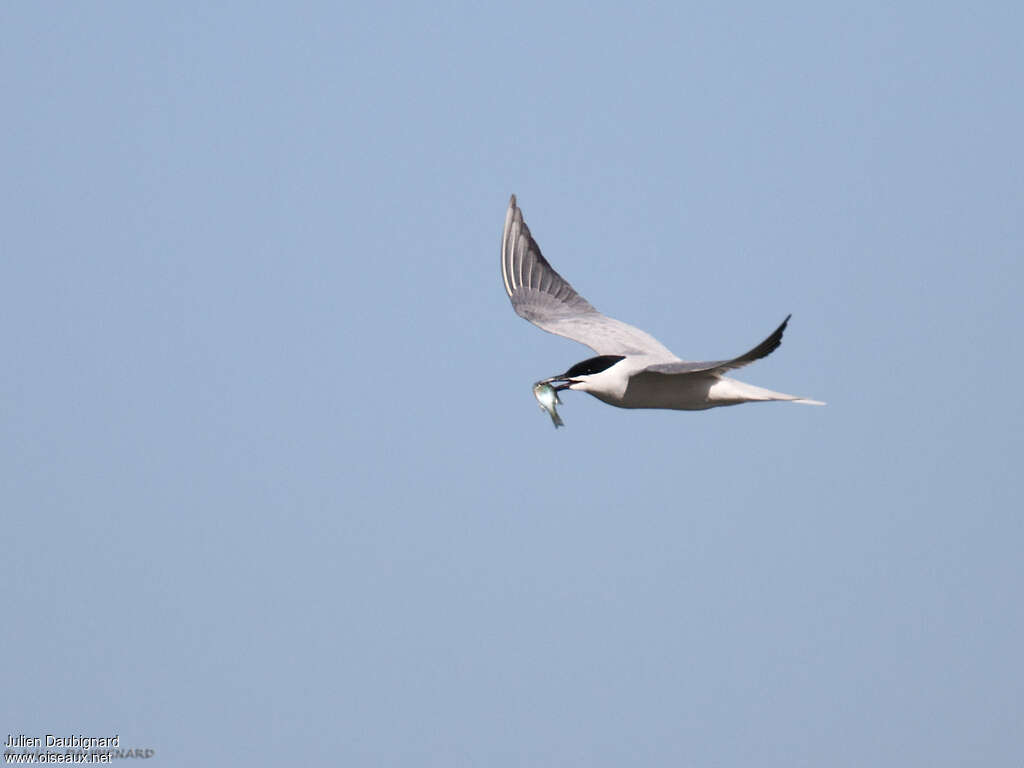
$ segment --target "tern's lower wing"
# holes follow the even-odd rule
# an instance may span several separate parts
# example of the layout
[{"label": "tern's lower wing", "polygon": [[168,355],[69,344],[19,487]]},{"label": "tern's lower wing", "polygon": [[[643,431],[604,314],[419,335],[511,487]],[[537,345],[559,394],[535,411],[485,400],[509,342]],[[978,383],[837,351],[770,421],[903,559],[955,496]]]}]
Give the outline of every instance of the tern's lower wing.
[{"label": "tern's lower wing", "polygon": [[668,360],[678,359],[656,339],[636,327],[603,315],[573,289],[546,260],[524,221],[513,194],[507,212],[502,239],[501,267],[504,286],[516,313],[543,330],[574,340],[589,347],[599,354],[649,355]]},{"label": "tern's lower wing", "polygon": [[650,365],[644,370],[654,373],[671,374],[704,373],[721,374],[729,370],[738,369],[767,356],[780,346],[784,332],[791,316],[789,314],[777,329],[762,342],[744,354],[729,360],[693,362],[669,362]]}]

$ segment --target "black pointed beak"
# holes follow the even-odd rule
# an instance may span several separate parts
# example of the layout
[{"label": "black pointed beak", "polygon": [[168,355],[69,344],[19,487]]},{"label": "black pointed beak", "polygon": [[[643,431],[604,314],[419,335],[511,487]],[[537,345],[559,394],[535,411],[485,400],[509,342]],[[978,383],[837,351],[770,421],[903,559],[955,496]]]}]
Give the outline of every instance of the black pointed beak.
[{"label": "black pointed beak", "polygon": [[552,387],[557,392],[569,389],[572,384],[579,383],[572,379],[568,379],[563,375],[561,376],[555,376],[537,382],[537,384],[551,384],[554,382],[563,382]]}]

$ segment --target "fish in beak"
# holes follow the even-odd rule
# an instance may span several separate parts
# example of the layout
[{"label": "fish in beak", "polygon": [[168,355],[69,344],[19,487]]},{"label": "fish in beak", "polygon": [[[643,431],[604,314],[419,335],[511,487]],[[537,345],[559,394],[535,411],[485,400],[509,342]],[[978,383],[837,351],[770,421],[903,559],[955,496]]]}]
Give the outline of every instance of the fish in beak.
[{"label": "fish in beak", "polygon": [[567,381],[557,377],[536,382],[533,387],[533,393],[539,404],[541,409],[549,414],[556,429],[565,425],[557,411],[556,406],[562,404],[557,394],[560,390],[569,388],[569,382],[552,387],[551,381]]}]

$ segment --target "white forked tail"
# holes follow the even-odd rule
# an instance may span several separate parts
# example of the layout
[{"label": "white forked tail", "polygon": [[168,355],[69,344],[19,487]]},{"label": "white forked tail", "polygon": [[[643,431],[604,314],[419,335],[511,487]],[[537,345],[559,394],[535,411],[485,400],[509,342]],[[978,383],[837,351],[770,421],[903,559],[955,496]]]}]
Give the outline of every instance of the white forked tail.
[{"label": "white forked tail", "polygon": [[764,401],[780,401],[819,406],[824,406],[826,403],[812,399],[773,391],[733,379],[723,377],[708,391],[711,401],[749,402]]}]

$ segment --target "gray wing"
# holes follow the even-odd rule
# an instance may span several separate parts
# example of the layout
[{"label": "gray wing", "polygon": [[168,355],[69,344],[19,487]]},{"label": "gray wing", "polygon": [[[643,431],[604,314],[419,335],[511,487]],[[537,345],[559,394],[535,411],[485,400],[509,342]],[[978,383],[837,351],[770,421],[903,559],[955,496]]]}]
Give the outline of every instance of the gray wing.
[{"label": "gray wing", "polygon": [[599,354],[625,354],[656,355],[668,359],[679,359],[663,345],[644,331],[600,313],[573,289],[571,285],[551,267],[533,238],[513,195],[510,200],[502,236],[501,265],[504,287],[517,314],[545,331],[565,337],[586,345]]},{"label": "gray wing", "polygon": [[673,362],[650,365],[643,370],[650,372],[666,374],[706,373],[720,374],[729,370],[738,369],[767,356],[780,346],[784,332],[792,315],[788,315],[778,328],[762,342],[741,356],[728,360],[696,362]]}]

